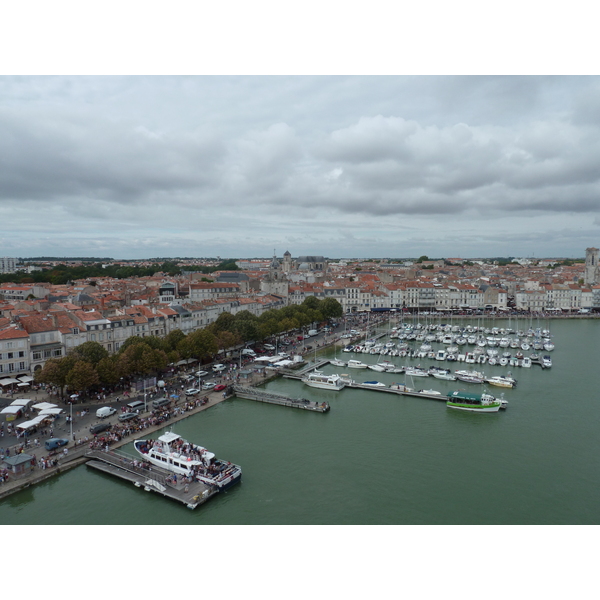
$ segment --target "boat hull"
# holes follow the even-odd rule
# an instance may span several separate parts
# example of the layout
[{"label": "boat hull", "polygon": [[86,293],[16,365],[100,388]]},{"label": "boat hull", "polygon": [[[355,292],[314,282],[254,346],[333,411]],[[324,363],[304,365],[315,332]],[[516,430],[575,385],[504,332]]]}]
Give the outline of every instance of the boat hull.
[{"label": "boat hull", "polygon": [[500,408],[500,403],[485,406],[469,405],[447,402],[447,407],[452,409],[473,412],[482,412],[489,413],[498,412]]}]

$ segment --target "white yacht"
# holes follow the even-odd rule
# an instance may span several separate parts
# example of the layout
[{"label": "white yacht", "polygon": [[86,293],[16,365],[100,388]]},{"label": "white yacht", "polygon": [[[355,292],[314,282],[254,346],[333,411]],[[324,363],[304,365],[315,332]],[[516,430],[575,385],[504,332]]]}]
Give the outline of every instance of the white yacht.
[{"label": "white yacht", "polygon": [[384,383],[377,381],[366,381],[361,383],[363,384],[361,385],[372,387],[386,387]]},{"label": "white yacht", "polygon": [[301,379],[303,383],[311,387],[338,391],[344,388],[345,384],[339,375],[336,374],[328,375],[316,370],[309,373]]},{"label": "white yacht", "polygon": [[134,441],[134,448],[141,456],[143,460],[176,474],[192,477],[201,482],[212,486],[220,491],[224,490],[241,480],[242,471],[240,466],[216,458],[214,453],[210,452],[204,447],[188,442],[173,432],[168,432],[161,435],[157,440],[145,439]]},{"label": "white yacht", "polygon": [[361,362],[362,361],[352,359],[348,361],[347,366],[349,368],[361,369],[365,369],[369,366],[365,363]]}]

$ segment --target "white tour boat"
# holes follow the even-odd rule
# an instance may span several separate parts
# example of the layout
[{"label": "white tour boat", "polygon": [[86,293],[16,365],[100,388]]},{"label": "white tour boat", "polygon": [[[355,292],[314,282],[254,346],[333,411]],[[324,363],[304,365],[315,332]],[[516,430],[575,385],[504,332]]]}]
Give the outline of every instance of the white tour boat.
[{"label": "white tour boat", "polygon": [[303,383],[311,387],[338,391],[345,387],[345,383],[338,374],[326,375],[319,371],[314,371],[309,373],[301,379]]},{"label": "white tour boat", "polygon": [[220,491],[225,490],[241,480],[242,469],[237,465],[216,458],[214,453],[210,452],[204,447],[188,442],[178,435],[172,432],[163,433],[158,439],[144,439],[134,441],[134,448],[142,456],[143,460],[176,474],[191,477],[201,482],[214,487]]}]

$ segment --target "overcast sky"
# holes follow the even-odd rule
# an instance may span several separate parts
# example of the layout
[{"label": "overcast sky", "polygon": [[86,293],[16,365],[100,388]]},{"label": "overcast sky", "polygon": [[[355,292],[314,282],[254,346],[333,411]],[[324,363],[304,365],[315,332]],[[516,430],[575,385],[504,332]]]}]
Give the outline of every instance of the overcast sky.
[{"label": "overcast sky", "polygon": [[311,254],[339,257],[389,257],[584,256],[586,246],[600,246],[600,81],[599,77],[359,76],[258,76],[38,77],[2,76],[0,82],[0,256],[107,256],[118,258],[193,256],[241,257]]}]

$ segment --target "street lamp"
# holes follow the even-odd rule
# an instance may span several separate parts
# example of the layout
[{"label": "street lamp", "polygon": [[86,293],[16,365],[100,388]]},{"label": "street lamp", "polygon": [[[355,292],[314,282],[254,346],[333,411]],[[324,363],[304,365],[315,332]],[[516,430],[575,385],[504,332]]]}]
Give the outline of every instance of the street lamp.
[{"label": "street lamp", "polygon": [[72,441],[73,439],[73,426],[72,409],[73,399],[71,399],[70,406],[70,435]]}]

